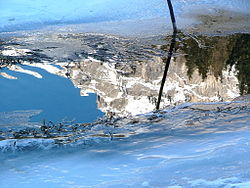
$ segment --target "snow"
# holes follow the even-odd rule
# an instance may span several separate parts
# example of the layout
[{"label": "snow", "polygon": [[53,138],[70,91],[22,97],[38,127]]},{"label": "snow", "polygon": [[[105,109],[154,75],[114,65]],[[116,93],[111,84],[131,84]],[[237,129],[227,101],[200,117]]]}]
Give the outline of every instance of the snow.
[{"label": "snow", "polygon": [[155,107],[155,105],[151,103],[149,103],[148,97],[144,96],[142,97],[136,97],[138,98],[132,97],[128,97],[128,99],[127,103],[128,103],[125,108],[125,111],[130,113],[130,115],[133,115],[144,114],[144,113],[152,111]]},{"label": "snow", "polygon": [[[96,137],[85,137],[84,142],[79,140],[74,144],[58,146],[49,140],[45,142],[37,141],[37,146],[45,144],[45,148],[34,147],[35,140],[5,141],[0,141],[0,147],[4,147],[16,141],[16,145],[11,152],[4,152],[0,153],[1,164],[0,169],[0,188],[6,188],[21,187],[25,188],[36,187],[70,188],[81,187],[105,187],[109,188],[116,187],[156,187],[162,188],[168,187],[172,188],[187,187],[225,187],[229,188],[238,187],[248,187],[250,178],[250,164],[249,157],[250,153],[249,102],[236,102],[232,103],[218,103],[188,104],[169,109],[167,113],[157,114],[161,118],[156,121],[147,119],[150,115],[137,116],[141,121],[131,124],[125,119],[121,121],[125,124],[119,123],[119,128],[100,124],[91,128],[90,135],[107,131],[117,134],[127,133],[125,138]],[[25,149],[30,142],[31,148]],[[219,105],[221,111],[216,110]],[[24,146],[21,152],[20,145]],[[188,124],[192,121],[193,125]]]}]

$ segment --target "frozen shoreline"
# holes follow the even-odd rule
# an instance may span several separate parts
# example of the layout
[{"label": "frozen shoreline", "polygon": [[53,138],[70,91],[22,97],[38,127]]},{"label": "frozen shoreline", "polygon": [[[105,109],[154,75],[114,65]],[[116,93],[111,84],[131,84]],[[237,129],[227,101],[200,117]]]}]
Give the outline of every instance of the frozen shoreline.
[{"label": "frozen shoreline", "polygon": [[[233,116],[242,111],[246,114],[250,107],[250,95],[245,96],[237,97],[233,102],[193,103],[182,104],[174,107],[163,109],[159,111],[152,112],[139,115],[113,119],[105,118],[95,122],[75,125],[75,124],[61,125],[60,129],[58,128],[59,124],[38,125],[35,127],[13,127],[13,131],[7,130],[12,127],[0,127],[1,134],[0,141],[0,153],[16,152],[24,151],[56,148],[63,145],[76,147],[81,146],[109,142],[113,140],[123,140],[138,134],[139,135],[145,133],[140,131],[140,125],[143,127],[150,123],[150,127],[156,126],[155,128],[160,124],[165,124],[171,114],[177,114],[187,110],[191,112],[196,111],[202,113],[206,112],[208,117],[205,119],[209,119],[212,121],[209,117],[214,115],[219,117],[223,114],[227,115],[230,120],[230,113],[232,116],[232,121],[234,121]],[[176,124],[178,128],[185,130],[192,126],[194,130],[199,127],[200,128],[206,130],[200,122],[193,123],[197,120],[192,116],[198,116],[196,115],[184,117],[180,114],[180,117],[185,119],[184,124],[178,120],[173,124]],[[244,129],[248,130],[247,123],[245,126],[239,127],[239,130]],[[224,125],[214,125],[214,128],[219,129],[220,126],[226,126],[226,121]],[[46,125],[47,133],[41,128]],[[197,128],[196,124],[200,124]],[[147,132],[151,130],[144,130]],[[246,120],[248,117],[244,117]],[[170,128],[174,130],[176,128]]]},{"label": "frozen shoreline", "polygon": [[[116,129],[113,125],[100,124],[92,127],[88,132],[93,135],[79,140],[74,144],[56,146],[53,139],[40,139],[11,140],[1,141],[1,146],[0,158],[3,162],[0,168],[0,188],[11,188],[16,187],[31,188],[35,183],[37,187],[69,188],[78,187],[131,187],[135,188],[152,187],[161,187],[171,186],[180,188],[189,187],[216,187],[225,186],[231,188],[249,186],[249,133],[249,102],[233,102],[235,103],[199,104],[182,105],[156,114],[149,114],[128,119],[118,120]],[[113,137],[111,133],[125,136]]]}]

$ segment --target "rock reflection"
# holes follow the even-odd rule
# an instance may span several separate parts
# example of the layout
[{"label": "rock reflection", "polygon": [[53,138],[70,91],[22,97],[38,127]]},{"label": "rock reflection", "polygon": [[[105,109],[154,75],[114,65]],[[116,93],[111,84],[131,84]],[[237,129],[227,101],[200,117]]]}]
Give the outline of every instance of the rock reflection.
[{"label": "rock reflection", "polygon": [[[110,36],[90,34],[72,34],[68,35],[61,35],[50,37],[42,43],[28,45],[23,42],[22,50],[28,48],[30,54],[36,57],[33,52],[40,46],[39,55],[48,61],[53,61],[53,63],[47,63],[46,66],[33,60],[29,61],[25,58],[23,62],[27,65],[30,61],[30,66],[36,66],[45,69],[51,73],[67,77],[72,81],[76,88],[80,88],[80,92],[81,96],[85,96],[89,93],[96,93],[98,96],[98,108],[109,116],[124,116],[140,114],[149,112],[155,109],[156,102],[164,66],[163,59],[166,55],[170,40],[168,38],[156,37],[134,40]],[[204,36],[187,36],[180,34],[174,58],[171,63],[161,102],[162,106],[176,105],[186,102],[204,102],[227,101],[231,100],[241,94],[249,93],[250,76],[249,71],[250,52],[249,48],[250,36],[247,34],[237,34],[229,36],[216,36],[212,37]],[[58,54],[65,46],[69,47],[78,44],[75,48],[64,50],[65,54],[58,59]],[[2,48],[1,60],[6,51]],[[57,46],[48,50],[48,46]],[[14,46],[16,48],[20,51],[20,47]],[[24,57],[28,58],[27,53]],[[51,67],[54,67],[53,72]]]}]

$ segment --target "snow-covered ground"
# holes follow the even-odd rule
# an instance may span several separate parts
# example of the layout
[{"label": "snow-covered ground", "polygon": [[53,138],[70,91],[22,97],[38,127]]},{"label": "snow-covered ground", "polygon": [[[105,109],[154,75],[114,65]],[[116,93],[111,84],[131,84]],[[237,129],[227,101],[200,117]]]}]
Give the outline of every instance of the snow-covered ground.
[{"label": "snow-covered ground", "polygon": [[[249,114],[250,110],[249,102],[237,102],[235,103],[199,104],[186,104],[164,111],[159,114],[150,114],[129,119],[122,119],[117,122],[118,127],[102,124],[96,125],[86,132],[86,136],[75,143],[57,147],[52,139],[42,139],[8,140],[0,142],[1,151],[0,156],[1,163],[0,170],[0,188],[14,188],[18,187],[27,188],[37,187],[58,188],[113,187],[128,187],[137,188],[141,187],[154,188],[172,188],[205,187],[245,188],[250,186],[250,133],[249,124],[250,118]],[[107,134],[111,136],[100,136]]]}]

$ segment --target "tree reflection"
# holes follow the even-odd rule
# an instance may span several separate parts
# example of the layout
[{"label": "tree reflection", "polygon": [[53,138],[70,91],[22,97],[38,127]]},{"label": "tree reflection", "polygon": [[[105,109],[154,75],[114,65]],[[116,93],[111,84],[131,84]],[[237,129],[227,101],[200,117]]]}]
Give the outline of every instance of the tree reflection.
[{"label": "tree reflection", "polygon": [[232,67],[235,63],[236,70],[238,71],[237,74],[239,80],[240,86],[240,90],[241,94],[249,94],[250,92],[250,35],[246,34],[240,34],[236,36],[231,40],[232,46],[232,50],[227,62],[228,65],[229,63]]},{"label": "tree reflection", "polygon": [[201,75],[204,80],[210,72],[212,74],[218,79],[222,79],[222,71],[226,69],[229,64],[232,68],[234,65],[237,72],[237,76],[239,81],[239,87],[241,95],[250,93],[250,34],[234,34],[236,35],[224,36],[215,36],[211,37],[205,36],[198,36],[195,41],[192,37],[187,38],[182,44],[182,46],[179,45],[177,48],[182,51],[186,54],[186,65],[188,69],[187,72],[190,78],[192,77],[194,70],[198,69],[200,75]]}]

